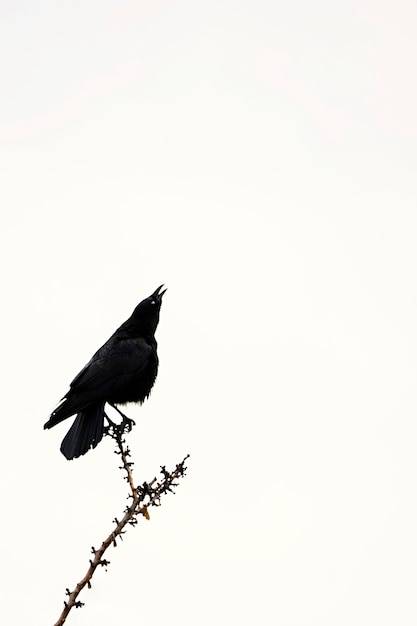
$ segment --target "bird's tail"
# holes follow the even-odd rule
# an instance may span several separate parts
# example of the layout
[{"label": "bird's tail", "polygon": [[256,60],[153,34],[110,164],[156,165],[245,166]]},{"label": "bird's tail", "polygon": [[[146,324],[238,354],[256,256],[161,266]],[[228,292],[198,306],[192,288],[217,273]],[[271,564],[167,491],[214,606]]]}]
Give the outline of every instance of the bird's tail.
[{"label": "bird's tail", "polygon": [[104,431],[104,403],[88,407],[79,412],[73,424],[67,433],[62,442],[60,450],[67,459],[71,460],[87,453],[90,448],[95,448],[102,438]]}]

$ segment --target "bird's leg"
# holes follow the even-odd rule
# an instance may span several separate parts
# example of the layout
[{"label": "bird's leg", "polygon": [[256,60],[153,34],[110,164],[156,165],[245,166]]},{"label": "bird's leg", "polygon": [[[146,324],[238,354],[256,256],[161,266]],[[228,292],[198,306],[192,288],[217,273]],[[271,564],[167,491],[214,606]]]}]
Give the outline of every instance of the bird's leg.
[{"label": "bird's leg", "polygon": [[108,415],[104,412],[104,416],[105,418],[108,422],[109,426],[113,426],[114,427],[118,425],[110,419]]},{"label": "bird's leg", "polygon": [[135,422],[133,419],[129,418],[114,404],[109,403],[111,407],[117,411],[122,418],[122,425],[124,430],[124,427],[127,427],[127,431],[130,432],[135,424]]}]

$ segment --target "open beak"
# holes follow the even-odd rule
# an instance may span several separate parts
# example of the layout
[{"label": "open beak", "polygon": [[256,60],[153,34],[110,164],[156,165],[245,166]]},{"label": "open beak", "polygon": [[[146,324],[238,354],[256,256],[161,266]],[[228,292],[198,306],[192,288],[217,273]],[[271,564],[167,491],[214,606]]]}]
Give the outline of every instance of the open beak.
[{"label": "open beak", "polygon": [[162,292],[160,291],[164,285],[162,284],[157,288],[151,296],[152,297],[159,301],[161,301],[162,297],[167,290],[168,289],[164,289]]}]

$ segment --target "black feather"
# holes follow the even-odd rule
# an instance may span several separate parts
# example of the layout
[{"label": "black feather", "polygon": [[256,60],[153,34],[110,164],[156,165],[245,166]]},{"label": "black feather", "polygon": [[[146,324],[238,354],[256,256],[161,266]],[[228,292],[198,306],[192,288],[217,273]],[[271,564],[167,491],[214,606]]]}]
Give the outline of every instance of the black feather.
[{"label": "black feather", "polygon": [[102,440],[104,429],[104,409],[106,402],[113,404],[123,404],[129,402],[143,402],[149,395],[157,376],[158,368],[157,343],[154,336],[158,323],[162,297],[161,286],[152,295],[141,302],[135,309],[130,318],[123,323],[109,339],[93,356],[87,364],[72,381],[68,392],[59,405],[52,413],[44,428],[48,429],[77,413],[75,421],[62,442],[61,451],[68,460],[84,455],[90,448],[94,448]]},{"label": "black feather", "polygon": [[91,448],[95,448],[102,438],[104,430],[104,402],[100,405],[89,407],[78,413],[76,419],[64,438],[61,445],[60,450],[67,459],[71,460],[85,454]]}]

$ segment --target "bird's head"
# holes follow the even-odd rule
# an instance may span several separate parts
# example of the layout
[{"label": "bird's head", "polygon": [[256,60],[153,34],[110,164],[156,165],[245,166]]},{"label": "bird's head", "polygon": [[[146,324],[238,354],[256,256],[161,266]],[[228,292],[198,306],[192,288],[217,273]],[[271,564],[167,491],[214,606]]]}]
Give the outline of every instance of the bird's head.
[{"label": "bird's head", "polygon": [[161,290],[164,285],[161,285],[148,297],[141,301],[137,306],[132,314],[131,319],[133,321],[142,328],[150,331],[154,333],[157,327],[159,320],[159,315],[162,302],[162,298],[167,289]]}]

